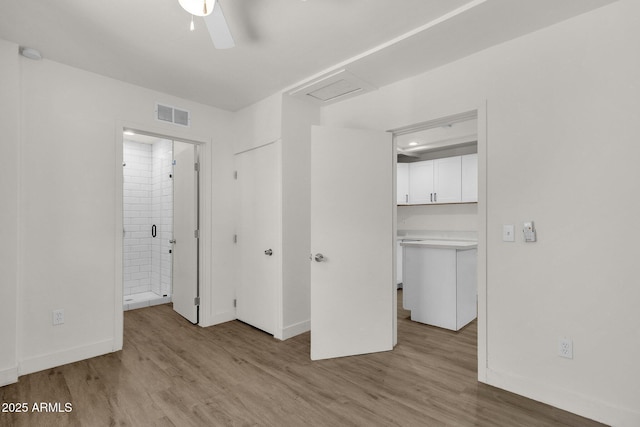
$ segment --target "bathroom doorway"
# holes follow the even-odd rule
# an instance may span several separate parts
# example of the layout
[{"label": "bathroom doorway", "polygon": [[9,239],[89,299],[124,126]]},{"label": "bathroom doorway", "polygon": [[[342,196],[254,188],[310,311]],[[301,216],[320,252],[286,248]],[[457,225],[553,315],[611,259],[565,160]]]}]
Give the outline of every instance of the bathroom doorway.
[{"label": "bathroom doorway", "polygon": [[175,310],[193,323],[198,323],[198,238],[199,186],[198,145],[161,136],[144,134],[126,130],[123,135],[123,311],[172,302]]}]

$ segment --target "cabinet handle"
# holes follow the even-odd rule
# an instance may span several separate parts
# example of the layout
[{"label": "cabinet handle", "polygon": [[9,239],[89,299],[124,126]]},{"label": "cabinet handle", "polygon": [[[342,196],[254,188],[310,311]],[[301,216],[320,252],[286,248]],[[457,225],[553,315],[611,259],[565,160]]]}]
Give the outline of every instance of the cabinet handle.
[{"label": "cabinet handle", "polygon": [[437,193],[433,193],[434,195],[434,202],[437,202]]},{"label": "cabinet handle", "polygon": [[406,202],[408,205],[408,194],[406,194],[405,197]]},{"label": "cabinet handle", "polygon": [[430,193],[430,202],[433,202],[433,193]]}]

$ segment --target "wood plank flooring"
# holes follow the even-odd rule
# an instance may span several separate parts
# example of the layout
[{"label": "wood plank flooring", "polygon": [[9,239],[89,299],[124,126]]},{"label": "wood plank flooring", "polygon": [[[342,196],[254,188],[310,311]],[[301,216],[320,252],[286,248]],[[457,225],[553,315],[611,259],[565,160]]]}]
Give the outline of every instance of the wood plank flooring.
[{"label": "wood plank flooring", "polygon": [[398,346],[391,352],[313,362],[309,358],[309,332],[282,342],[245,324],[235,321],[207,328],[193,326],[172,311],[170,304],[125,312],[124,351],[114,353],[24,376],[17,383],[0,388],[0,402],[49,402],[72,403],[73,411],[66,413],[0,413],[0,426],[334,426],[595,426],[599,424],[558,409],[476,382],[476,322],[457,333],[412,322],[407,311],[398,308]]}]

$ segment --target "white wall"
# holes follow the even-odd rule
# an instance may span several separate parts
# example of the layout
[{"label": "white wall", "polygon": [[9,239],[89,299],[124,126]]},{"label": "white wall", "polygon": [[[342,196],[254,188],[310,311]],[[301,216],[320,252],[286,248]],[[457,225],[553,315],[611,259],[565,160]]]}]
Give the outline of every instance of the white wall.
[{"label": "white wall", "polygon": [[233,141],[234,153],[238,153],[273,142],[281,138],[282,134],[282,96],[279,92],[269,97],[243,109],[238,111],[234,116],[234,136]]},{"label": "white wall", "polygon": [[287,338],[310,330],[310,263],[309,259],[310,247],[310,178],[311,156],[311,125],[320,123],[320,108],[313,103],[283,95],[282,104],[282,184],[283,206],[282,210],[283,234],[283,338]]},{"label": "white wall", "polygon": [[[636,242],[640,240],[640,228],[634,226],[640,216],[638,193],[640,146],[637,141],[640,106],[640,56],[636,54],[640,31],[640,2],[625,0],[482,52],[433,71],[323,109],[323,124],[378,129],[390,129],[464,111],[486,102],[487,108],[487,151],[486,156],[487,190],[487,353],[486,382],[612,425],[640,426],[640,316]],[[520,224],[527,219],[536,221],[539,242],[526,245],[519,234],[515,243],[501,242],[501,224]],[[574,360],[557,357],[557,341],[563,335],[574,339]]]},{"label": "white wall", "polygon": [[2,207],[0,211],[0,273],[0,340],[0,386],[13,382],[18,378],[16,355],[17,347],[17,298],[19,237],[18,233],[19,217],[18,205],[19,189],[19,163],[20,120],[18,107],[20,100],[20,70],[17,45],[0,40],[0,121],[0,147],[4,164],[0,169],[0,196],[2,200]]},{"label": "white wall", "polygon": [[432,205],[398,206],[397,211],[397,226],[398,232],[411,231],[438,231],[475,232],[478,227],[478,204],[454,204]]},{"label": "white wall", "polygon": [[[228,255],[232,250],[233,221],[230,165],[232,161],[230,113],[96,75],[46,60],[33,61],[20,57],[20,98],[21,109],[19,178],[21,183],[19,196],[18,257],[17,268],[10,267],[9,272],[18,270],[18,361],[20,375],[118,349],[121,345],[122,312],[115,307],[122,306],[121,250],[118,246],[122,235],[121,205],[122,137],[122,124],[139,129],[205,142],[208,168],[204,188],[208,236],[204,240],[206,260],[203,277],[203,325],[233,318],[233,291],[229,286],[233,270]],[[188,130],[154,120],[154,108],[156,101],[178,106],[192,111],[192,125]],[[16,64],[17,47],[8,48],[2,44],[3,63]],[[53,309],[65,309],[65,325],[53,327],[51,319]],[[16,190],[3,188],[2,198],[15,199]],[[15,146],[2,146],[11,158],[16,158]],[[6,348],[3,335],[3,350],[11,347],[10,334]],[[10,75],[15,80],[15,70]]]}]

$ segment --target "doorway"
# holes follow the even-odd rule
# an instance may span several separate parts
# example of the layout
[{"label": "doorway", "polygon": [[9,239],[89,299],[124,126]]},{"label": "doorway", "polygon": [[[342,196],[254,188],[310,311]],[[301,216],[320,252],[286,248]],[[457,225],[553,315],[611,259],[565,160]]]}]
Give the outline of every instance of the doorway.
[{"label": "doorway", "polygon": [[122,262],[123,294],[123,311],[172,302],[174,310],[196,325],[199,320],[199,255],[199,145],[158,135],[152,135],[127,130],[123,134],[123,258]]},{"label": "doorway", "polygon": [[[461,272],[447,271],[454,283],[432,283],[434,279],[425,280],[421,274],[418,279],[414,273],[422,269],[427,261],[421,258],[428,252],[430,258],[443,256],[447,244],[463,244],[465,249],[455,252],[459,258],[464,254],[469,257],[471,271],[476,272],[477,260],[476,249],[466,249],[477,246],[479,230],[478,207],[478,113],[475,110],[441,118],[394,130],[394,140],[397,152],[396,209],[397,238],[396,253],[396,281],[398,289],[403,288],[403,266],[411,267],[410,288],[404,292],[403,308],[411,311],[411,319],[436,326],[450,325],[451,322],[442,322],[443,318],[457,319],[454,331],[477,317],[477,282],[475,273],[471,274],[463,296],[456,286],[461,286]],[[435,293],[445,292],[448,298],[452,292],[459,306],[464,300],[467,308],[462,317],[460,307],[442,308],[443,300],[428,310],[423,307],[432,303]],[[442,242],[431,246],[419,246],[418,241]],[[406,244],[412,256],[403,261]],[[437,282],[444,281],[444,277],[437,276]],[[421,252],[416,260],[415,251]]]}]

